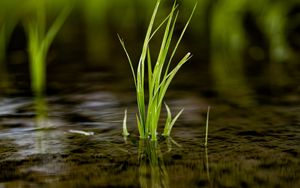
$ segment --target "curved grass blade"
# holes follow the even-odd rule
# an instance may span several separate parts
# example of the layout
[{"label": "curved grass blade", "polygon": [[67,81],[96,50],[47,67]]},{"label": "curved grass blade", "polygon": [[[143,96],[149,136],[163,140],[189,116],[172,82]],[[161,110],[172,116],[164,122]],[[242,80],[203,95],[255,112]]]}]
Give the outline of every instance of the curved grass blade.
[{"label": "curved grass blade", "polygon": [[173,119],[171,122],[171,113],[170,109],[166,103],[165,104],[167,110],[168,116],[166,122],[166,123],[163,134],[161,135],[165,136],[169,136],[171,132],[172,128],[179,117],[182,113],[184,109],[181,109],[178,113]]},{"label": "curved grass blade", "polygon": [[68,16],[71,12],[73,8],[73,5],[71,5],[66,7],[65,7],[60,14],[56,19],[53,24],[52,24],[45,37],[43,41],[43,46],[45,51],[48,51],[49,47],[53,41],[58,32],[64,23]]},{"label": "curved grass blade", "polygon": [[[150,37],[149,40],[150,41],[158,31],[164,24],[169,18],[173,13],[173,9],[169,14],[160,24],[153,32]],[[178,7],[178,6],[177,4],[174,8],[174,12]]]},{"label": "curved grass blade", "polygon": [[135,86],[136,88],[136,78],[135,73],[131,59],[127,50],[125,46],[125,43],[124,42],[118,34],[117,35],[119,40],[122,46],[124,51],[125,51],[126,56],[130,65],[131,70],[133,77]]},{"label": "curved grass blade", "polygon": [[168,74],[168,70],[172,60],[175,54],[180,43],[187,28],[196,9],[197,5],[197,1],[196,3],[188,20],[183,30],[182,31],[180,36],[174,48],[168,63],[165,73],[165,75]]}]

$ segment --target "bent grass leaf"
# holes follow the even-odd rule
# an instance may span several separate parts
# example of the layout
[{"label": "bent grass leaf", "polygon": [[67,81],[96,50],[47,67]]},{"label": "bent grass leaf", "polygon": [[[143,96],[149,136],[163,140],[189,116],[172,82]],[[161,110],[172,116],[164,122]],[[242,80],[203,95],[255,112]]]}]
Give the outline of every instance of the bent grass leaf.
[{"label": "bent grass leaf", "polygon": [[177,120],[184,110],[185,109],[181,109],[178,113],[173,119],[172,121],[172,115],[170,109],[166,103],[165,102],[165,106],[167,111],[167,117],[165,126],[164,131],[162,135],[165,136],[170,136],[170,135],[172,128]]}]

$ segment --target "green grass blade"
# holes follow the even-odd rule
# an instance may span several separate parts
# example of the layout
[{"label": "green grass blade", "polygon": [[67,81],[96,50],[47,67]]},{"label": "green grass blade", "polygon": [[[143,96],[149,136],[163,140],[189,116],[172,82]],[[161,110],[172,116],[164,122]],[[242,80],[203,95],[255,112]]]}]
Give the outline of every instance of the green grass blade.
[{"label": "green grass blade", "polygon": [[[160,74],[161,74],[164,62],[168,48],[168,47],[165,46],[168,38],[170,25],[172,18],[173,10],[169,17],[162,42],[161,47],[159,54],[158,59],[153,71],[152,76],[151,82],[149,82],[149,88],[151,88],[152,89],[148,92],[150,93],[149,102],[152,101],[153,91],[159,86],[160,78]],[[147,117],[146,124],[148,124],[151,130],[151,138],[152,140],[156,140],[156,133],[157,127],[160,111],[160,107],[156,105],[149,107],[151,105],[148,105],[148,112]]]},{"label": "green grass blade", "polygon": [[131,70],[133,77],[135,86],[135,88],[137,83],[136,82],[136,78],[135,73],[131,59],[127,50],[124,42],[118,34],[118,38],[122,46],[124,51],[125,51],[126,56],[130,65]]},{"label": "green grass blade", "polygon": [[149,38],[150,40],[152,30],[154,23],[155,18],[157,14],[160,3],[160,0],[158,0],[156,4],[150,20],[150,21],[146,34],[144,41],[144,44],[143,45],[141,57],[139,62],[144,62],[148,47],[149,41],[150,41]]},{"label": "green grass blade", "polygon": [[[174,18],[172,26],[170,32],[170,34],[167,41],[167,44],[169,47],[173,36],[174,30],[178,16],[179,13],[178,10]],[[164,78],[168,73],[168,72],[170,65],[171,61],[169,60],[165,70]]]},{"label": "green grass blade", "polygon": [[150,48],[148,48],[147,56],[148,70],[148,79],[149,95],[149,101],[152,100],[153,88],[151,82],[152,84],[152,76],[153,78],[152,71],[152,63],[151,59]]},{"label": "green grass blade", "polygon": [[146,138],[144,130],[145,130],[142,124],[140,123],[139,116],[136,114],[137,123],[140,136],[140,138],[144,139],[145,138]]},{"label": "green grass blade", "polygon": [[43,41],[44,49],[47,52],[50,45],[54,39],[60,29],[64,23],[68,16],[70,14],[73,7],[72,5],[69,6],[64,8],[60,14],[56,19],[54,22],[51,26],[46,35]]},{"label": "green grass blade", "polygon": [[136,88],[137,92],[137,100],[139,111],[140,122],[143,126],[145,128],[146,121],[145,112],[146,114],[145,104],[144,87],[145,81],[144,83],[145,65],[145,60],[147,53],[149,44],[149,40],[153,26],[154,22],[158,9],[160,2],[160,0],[157,1],[157,2],[154,10],[149,24],[144,42],[142,51],[138,66],[137,71],[137,84]]},{"label": "green grass blade", "polygon": [[[183,30],[182,31],[180,36],[174,48],[168,63],[168,68],[169,66],[169,65],[171,62],[175,54],[180,43],[187,28],[189,24],[194,13],[197,6],[197,3],[196,3],[188,20]],[[169,70],[166,70],[166,74],[168,71]]]},{"label": "green grass blade", "polygon": [[176,74],[183,64],[187,62],[191,57],[191,54],[189,53],[187,53],[182,59],[170,73],[166,76],[162,82],[160,87],[161,87],[158,94],[159,99],[158,100],[158,105],[161,105],[166,92],[172,80]]},{"label": "green grass blade", "polygon": [[165,127],[165,130],[163,134],[165,136],[170,136],[171,131],[175,123],[184,110],[185,109],[181,109],[178,113],[173,119],[171,122],[168,126],[169,127]]},{"label": "green grass blade", "polygon": [[167,117],[164,129],[163,136],[166,136],[169,131],[169,129],[171,122],[172,119],[170,118],[172,118],[171,115],[172,117],[170,109],[166,103],[165,102],[165,106],[167,111]]},{"label": "green grass blade", "polygon": [[156,64],[155,63],[154,69],[152,75],[152,82],[149,82],[149,88],[151,88],[151,92],[150,90],[151,95],[149,98],[148,110],[146,124],[150,127],[151,131],[151,138],[152,140],[156,140],[156,134],[158,123],[158,121],[160,116],[161,106],[157,105],[159,101],[157,97],[152,98],[155,96],[154,91],[156,91],[160,84],[161,74],[163,67],[168,51],[170,44],[169,40],[169,36],[172,35],[172,30],[170,29],[172,26],[172,21],[174,12],[177,6],[177,5],[174,4],[170,14],[168,16],[163,22],[164,23],[167,19],[167,24],[165,29],[163,38],[162,40],[160,49]]},{"label": "green grass blade", "polygon": [[207,111],[206,126],[205,142],[205,144],[203,145],[207,146],[208,144],[208,128],[209,120],[210,106],[209,106]]},{"label": "green grass blade", "polygon": [[[169,14],[160,24],[153,32],[150,37],[149,40],[150,41],[158,31],[164,24],[169,18],[173,13],[173,12],[172,10]],[[178,7],[178,6],[177,4],[174,8],[175,11]]]},{"label": "green grass blade", "polygon": [[[190,53],[187,53],[173,70],[165,77],[164,78],[161,84],[156,89],[153,96],[151,101],[149,101],[148,110],[148,115],[147,119],[153,119],[152,122],[158,122],[159,115],[162,102],[168,87],[170,84],[175,75],[184,63],[188,61],[191,57]],[[151,121],[147,121],[147,123],[149,122]]]},{"label": "green grass blade", "polygon": [[30,65],[31,86],[31,88],[34,94],[40,96],[43,94],[45,82],[45,56],[43,48],[41,46],[41,37],[42,33],[38,33],[40,32],[38,25],[37,20],[26,20],[25,24],[25,28],[27,32],[28,36],[28,42]]},{"label": "green grass blade", "polygon": [[161,74],[166,57],[170,46],[168,42],[169,35],[172,35],[172,33],[170,33],[170,29],[172,21],[174,10],[175,12],[175,4],[174,4],[168,20],[165,30],[164,35],[162,40],[160,49],[158,57],[157,62],[154,69],[154,83],[152,83],[156,86],[154,87],[158,87],[160,83],[161,75]]},{"label": "green grass blade", "polygon": [[123,123],[123,136],[129,136],[129,134],[127,128],[127,109],[125,109]]},{"label": "green grass blade", "polygon": [[[145,101],[144,91],[144,87],[139,80],[141,78],[136,78],[138,79],[137,82],[137,99],[139,114],[140,122],[143,128],[145,128],[145,103],[144,99]],[[146,130],[143,131],[146,132]]]},{"label": "green grass blade", "polygon": [[46,13],[46,6],[45,1],[35,1],[34,4],[35,2],[36,16],[37,22],[36,26],[38,30],[39,36],[38,34],[39,40],[42,40],[45,36],[44,37],[46,30],[45,32],[46,28],[46,20],[47,22],[45,11]]}]

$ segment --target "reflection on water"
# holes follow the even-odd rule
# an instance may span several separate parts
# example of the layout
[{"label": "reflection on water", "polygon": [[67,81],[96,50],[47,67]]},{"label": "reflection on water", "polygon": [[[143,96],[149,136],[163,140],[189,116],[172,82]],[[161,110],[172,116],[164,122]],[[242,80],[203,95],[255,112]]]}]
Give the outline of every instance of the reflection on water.
[{"label": "reflection on water", "polygon": [[[41,183],[51,187],[61,188],[66,187],[168,187],[176,188],[187,187],[280,187],[299,187],[299,157],[300,153],[299,142],[300,131],[299,104],[279,105],[259,105],[247,108],[238,108],[196,95],[192,92],[186,92],[176,100],[178,93],[172,90],[168,99],[170,104],[176,106],[181,106],[185,108],[182,118],[175,125],[172,134],[173,139],[161,140],[157,142],[141,141],[135,136],[136,124],[134,114],[136,110],[135,97],[132,93],[126,92],[100,91],[89,87],[90,91],[83,90],[77,93],[33,99],[29,97],[1,98],[0,103],[0,187],[38,187]],[[122,122],[125,106],[128,107],[128,128],[132,134],[124,145],[122,138]],[[203,147],[205,136],[205,123],[208,104],[213,106],[209,123],[208,148]],[[71,132],[68,130],[78,130],[96,133],[88,136]]]},{"label": "reflection on water", "polygon": [[139,143],[139,178],[140,186],[143,188],[151,187],[154,188],[168,188],[169,186],[169,179],[168,175],[159,146],[157,142],[157,141],[140,140]]},{"label": "reflection on water", "polygon": [[206,145],[205,148],[205,161],[206,167],[205,165],[207,176],[208,181],[210,182],[210,177],[209,168],[209,164],[208,149]]},{"label": "reflection on water", "polygon": [[[258,108],[249,111],[215,105],[210,120],[209,145],[207,148],[203,147],[205,128],[205,110],[203,109],[203,121],[193,124],[188,124],[188,116],[177,123],[173,133],[175,141],[169,140],[156,142],[144,141],[134,137],[129,137],[125,145],[122,140],[122,128],[123,106],[118,107],[112,106],[105,106],[111,110],[110,120],[120,119],[118,124],[103,130],[103,126],[110,126],[104,123],[95,125],[90,121],[83,126],[79,124],[75,126],[81,130],[93,130],[96,135],[88,136],[77,134],[73,134],[66,131],[69,127],[62,123],[57,128],[37,130],[36,123],[30,124],[37,121],[36,116],[32,116],[27,119],[23,117],[8,118],[3,115],[1,116],[0,159],[0,187],[37,187],[42,184],[48,187],[169,187],[175,188],[188,187],[192,188],[197,187],[286,187],[284,186],[296,187],[300,184],[299,179],[299,123],[299,108],[289,109],[278,109],[274,112],[269,108]],[[40,101],[41,120],[47,115],[54,123],[51,110],[56,104],[47,100],[48,105]],[[19,132],[13,132],[12,123],[8,124],[8,119],[20,119],[24,124],[14,124],[15,128],[19,128]],[[79,122],[81,116],[77,114],[76,118],[72,119],[72,125]],[[31,126],[32,130],[25,131],[23,126]],[[243,113],[250,114],[250,118],[243,118]],[[134,117],[129,116],[129,122],[135,122]],[[75,106],[88,102],[79,101]],[[91,120],[102,113],[92,115]],[[43,109],[48,109],[48,113],[44,113]],[[40,128],[47,124],[40,123]],[[21,158],[17,153],[22,153]],[[96,108],[92,104],[90,108]],[[85,106],[86,111],[90,107]],[[19,104],[18,109],[22,109]],[[39,134],[42,130],[44,134]]]},{"label": "reflection on water", "polygon": [[47,104],[45,100],[42,96],[38,96],[40,97],[35,97],[34,104],[36,116],[35,119],[36,129],[41,131],[36,131],[36,148],[39,154],[40,153],[44,153],[46,152],[45,148],[45,144],[44,142],[46,141],[45,138],[47,136],[45,131],[42,130],[49,128],[49,124],[50,122],[48,120]]}]

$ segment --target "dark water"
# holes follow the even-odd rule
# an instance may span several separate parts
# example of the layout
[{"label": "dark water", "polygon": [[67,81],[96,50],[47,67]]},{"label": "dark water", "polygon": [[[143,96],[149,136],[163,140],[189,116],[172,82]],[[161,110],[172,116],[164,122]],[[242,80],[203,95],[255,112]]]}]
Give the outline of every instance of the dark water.
[{"label": "dark water", "polygon": [[[250,187],[299,188],[300,184],[300,36],[300,6],[298,1],[211,1],[199,0],[198,7],[174,60],[180,60],[189,50],[193,55],[192,59],[179,71],[170,87],[165,100],[174,114],[184,108],[184,112],[176,123],[169,139],[161,138],[156,142],[139,140],[135,116],[137,109],[135,101],[134,85],[126,58],[117,37],[117,32],[122,37],[133,60],[137,61],[152,9],[156,1],[121,1],[101,4],[86,7],[86,3],[78,4],[55,39],[47,55],[47,73],[46,94],[44,98],[34,98],[30,89],[28,38],[23,23],[17,23],[10,33],[2,33],[2,42],[0,48],[0,188],[28,188],[53,187],[57,188],[76,187],[93,187],[190,188],[197,187],[246,188]],[[195,1],[180,1],[178,23],[175,29],[173,38],[178,39]],[[24,12],[24,8],[21,4],[7,14],[0,12],[0,21],[15,22],[10,13]],[[128,110],[128,125],[130,136],[125,139],[122,135],[122,123],[125,108]],[[208,146],[204,147],[206,113],[209,105],[211,109],[209,123]],[[151,39],[151,54],[158,52],[163,34],[159,33],[157,39]],[[164,108],[161,118],[159,133],[162,133],[166,112]],[[23,20],[31,19],[32,14],[26,15],[20,14]],[[161,12],[163,16],[169,12]]]},{"label": "dark water", "polygon": [[[138,140],[135,116],[136,108],[134,90],[130,84],[132,80],[128,76],[105,70],[94,71],[86,70],[82,74],[62,71],[50,75],[48,86],[48,96],[43,99],[35,99],[21,89],[15,89],[15,95],[2,95],[0,105],[0,187],[152,187],[300,187],[300,98],[296,88],[291,92],[282,92],[277,95],[258,94],[247,96],[256,101],[247,105],[243,102],[239,103],[242,97],[229,100],[224,99],[210,86],[210,82],[203,83],[197,79],[191,79],[192,75],[198,75],[195,70],[184,69],[172,86],[166,100],[174,112],[184,107],[184,112],[174,127],[171,139],[161,139],[157,142],[142,141]],[[131,135],[125,141],[121,134],[124,109],[128,109],[128,124]],[[209,124],[208,148],[204,148],[205,122],[207,106],[212,106]],[[86,131],[81,134],[75,131]],[[161,118],[164,120],[165,111]]]}]

